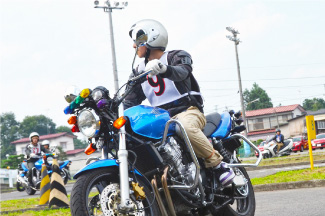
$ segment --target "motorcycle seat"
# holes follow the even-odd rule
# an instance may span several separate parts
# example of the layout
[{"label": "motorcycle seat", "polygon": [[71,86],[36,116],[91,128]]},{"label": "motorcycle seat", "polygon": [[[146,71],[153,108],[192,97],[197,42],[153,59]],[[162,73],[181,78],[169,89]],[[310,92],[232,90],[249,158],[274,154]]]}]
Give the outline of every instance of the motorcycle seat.
[{"label": "motorcycle seat", "polygon": [[279,151],[280,151],[289,145],[290,142],[289,141],[285,141],[283,146],[281,147]]},{"label": "motorcycle seat", "polygon": [[208,137],[212,135],[216,130],[220,124],[221,122],[221,115],[219,113],[215,112],[214,112],[207,115],[206,114],[206,118],[207,122],[206,125],[203,130],[203,133]]}]

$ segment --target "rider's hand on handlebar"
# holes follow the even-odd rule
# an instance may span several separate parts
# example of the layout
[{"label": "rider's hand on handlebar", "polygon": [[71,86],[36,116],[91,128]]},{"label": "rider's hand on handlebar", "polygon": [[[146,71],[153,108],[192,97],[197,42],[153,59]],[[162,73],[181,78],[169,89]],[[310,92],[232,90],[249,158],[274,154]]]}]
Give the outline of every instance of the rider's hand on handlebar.
[{"label": "rider's hand on handlebar", "polygon": [[147,71],[151,70],[152,72],[148,75],[150,79],[151,78],[154,76],[155,76],[160,73],[165,73],[167,69],[167,66],[163,64],[162,63],[160,60],[156,59],[149,61],[146,66],[145,69],[145,71]]},{"label": "rider's hand on handlebar", "polygon": [[31,159],[32,158],[36,157],[36,154],[32,153],[30,155]]}]

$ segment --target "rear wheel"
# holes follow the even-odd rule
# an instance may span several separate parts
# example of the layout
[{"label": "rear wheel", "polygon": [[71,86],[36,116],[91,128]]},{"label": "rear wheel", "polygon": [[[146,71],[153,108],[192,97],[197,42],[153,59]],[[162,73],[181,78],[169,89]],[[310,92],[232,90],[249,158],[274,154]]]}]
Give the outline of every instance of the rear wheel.
[{"label": "rear wheel", "polygon": [[64,182],[64,185],[66,185],[69,179],[69,175],[70,176],[67,170],[66,169],[62,169],[61,174],[61,176]]},{"label": "rear wheel", "polygon": [[17,181],[16,183],[16,187],[17,191],[21,192],[25,190],[25,188],[21,183]]},{"label": "rear wheel", "polygon": [[[110,167],[111,168],[101,168],[85,173],[79,177],[72,188],[70,206],[72,216],[104,215],[119,215],[118,207],[120,203],[119,178],[118,169]],[[132,201],[133,211],[122,215],[128,215],[151,216],[160,215],[159,210],[150,187],[139,177],[138,179],[139,186],[144,187],[144,191],[146,195],[146,198],[142,200],[137,200],[131,195],[130,197]],[[144,211],[135,211],[138,209],[142,209],[145,208]]]}]

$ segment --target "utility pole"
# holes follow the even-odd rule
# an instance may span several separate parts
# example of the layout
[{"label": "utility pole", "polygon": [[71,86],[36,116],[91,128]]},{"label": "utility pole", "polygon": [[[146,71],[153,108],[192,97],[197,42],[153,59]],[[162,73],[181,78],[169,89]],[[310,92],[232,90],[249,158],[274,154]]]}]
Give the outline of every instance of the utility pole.
[{"label": "utility pole", "polygon": [[239,32],[231,27],[226,27],[227,30],[233,34],[233,36],[226,36],[229,40],[233,41],[235,45],[235,49],[237,65],[238,78],[239,86],[240,98],[241,102],[241,106],[243,121],[244,125],[246,128],[244,131],[245,138],[246,136],[247,138],[247,133],[246,119],[244,103],[242,91],[242,87],[240,71],[239,60],[238,54],[237,45],[241,42],[237,36],[239,33]]},{"label": "utility pole", "polygon": [[120,2],[114,2],[115,7],[114,5],[112,8],[110,1],[111,0],[108,0],[104,3],[107,5],[103,6],[97,6],[99,5],[99,1],[97,0],[94,1],[95,7],[96,8],[103,8],[105,13],[106,12],[107,12],[109,17],[110,38],[111,45],[112,59],[113,69],[114,81],[115,93],[117,93],[119,89],[119,84],[118,77],[116,60],[115,47],[113,29],[112,14],[112,10],[115,9],[124,9],[128,4],[128,2],[121,2],[121,7],[118,7],[120,3]]}]

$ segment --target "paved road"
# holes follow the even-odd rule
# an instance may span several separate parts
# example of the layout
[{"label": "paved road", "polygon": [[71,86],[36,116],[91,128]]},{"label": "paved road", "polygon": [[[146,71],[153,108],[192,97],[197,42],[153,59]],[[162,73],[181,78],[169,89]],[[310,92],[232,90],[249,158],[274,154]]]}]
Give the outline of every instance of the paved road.
[{"label": "paved road", "polygon": [[319,187],[317,188],[307,188],[301,189],[287,190],[267,192],[255,192],[257,206],[255,214],[257,216],[319,216],[325,216],[325,207],[324,203],[325,191],[325,187]]},{"label": "paved road", "polygon": [[[14,192],[2,193],[0,199],[1,201],[8,200],[20,199],[33,198],[40,197],[40,192],[38,191],[33,195],[28,195],[25,191],[21,192],[15,191]],[[67,191],[68,194],[70,194],[72,189],[73,184],[68,183],[65,187]]]}]

